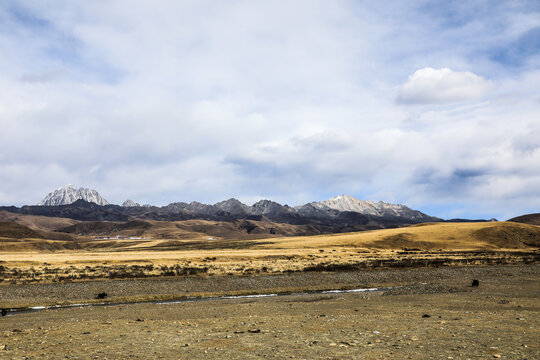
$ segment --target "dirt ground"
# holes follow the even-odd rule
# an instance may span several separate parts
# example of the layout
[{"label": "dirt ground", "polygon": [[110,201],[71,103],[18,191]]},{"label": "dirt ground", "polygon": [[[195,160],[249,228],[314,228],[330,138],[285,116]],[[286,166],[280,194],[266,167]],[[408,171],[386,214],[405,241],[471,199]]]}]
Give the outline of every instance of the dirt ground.
[{"label": "dirt ground", "polygon": [[[310,273],[213,278],[191,277],[162,280],[124,280],[101,282],[12,285],[1,287],[0,304],[10,304],[8,290],[32,303],[42,295],[48,304],[72,292],[71,301],[80,300],[96,291],[107,291],[112,296],[127,296],[143,289],[150,293],[163,294],[182,288],[186,291],[212,289],[218,293],[278,288],[334,288],[338,286],[394,286],[391,290],[358,293],[293,295],[258,298],[227,299],[165,304],[140,304],[70,308],[4,316],[0,318],[0,359],[13,359],[288,359],[540,359],[540,264],[414,269],[372,270],[350,272]],[[480,287],[470,287],[472,278],[480,281]]]}]

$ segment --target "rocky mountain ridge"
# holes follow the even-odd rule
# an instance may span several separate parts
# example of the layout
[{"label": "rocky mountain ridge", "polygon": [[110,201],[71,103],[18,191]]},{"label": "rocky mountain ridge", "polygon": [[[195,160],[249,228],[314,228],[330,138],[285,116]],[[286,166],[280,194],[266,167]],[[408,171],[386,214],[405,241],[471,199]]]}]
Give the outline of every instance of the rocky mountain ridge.
[{"label": "rocky mountain ridge", "polygon": [[80,199],[88,202],[93,203],[104,206],[109,204],[97,191],[92,189],[82,188],[77,189],[70,184],[57,189],[50,193],[42,200],[36,205],[41,206],[58,206],[71,204]]},{"label": "rocky mountain ridge", "polygon": [[141,205],[139,203],[135,203],[135,202],[129,199],[128,199],[124,201],[121,206],[124,207],[140,207]]},{"label": "rocky mountain ridge", "polygon": [[342,194],[323,201],[312,203],[314,207],[321,209],[329,208],[341,211],[348,211],[377,216],[392,216],[403,217],[413,219],[422,219],[427,215],[419,211],[415,210],[401,204],[391,204],[380,201],[376,202],[372,201],[366,201],[360,200],[348,195]]},{"label": "rocky mountain ridge", "polygon": [[344,224],[406,224],[439,221],[443,220],[412,209],[404,205],[360,200],[348,195],[339,195],[326,200],[292,207],[269,200],[261,200],[249,206],[233,198],[212,204],[206,204],[194,201],[190,203],[182,202],[174,202],[162,207],[146,205],[141,205],[131,200],[125,200],[122,206],[111,205],[95,190],[81,188],[77,189],[68,185],[49,194],[36,206],[24,206],[20,209],[12,207],[10,211],[28,214],[65,217],[83,220],[101,220],[124,221],[130,219],[179,220],[194,219],[204,219],[222,221],[229,221],[239,219],[268,219],[293,224],[306,224],[314,222]]}]

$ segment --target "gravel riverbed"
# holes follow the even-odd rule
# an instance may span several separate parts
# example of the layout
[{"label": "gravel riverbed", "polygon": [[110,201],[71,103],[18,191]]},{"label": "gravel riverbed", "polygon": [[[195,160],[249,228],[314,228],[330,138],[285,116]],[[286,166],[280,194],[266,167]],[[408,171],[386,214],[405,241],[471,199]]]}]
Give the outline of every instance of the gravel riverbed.
[{"label": "gravel riverbed", "polygon": [[385,287],[400,286],[391,292],[419,294],[436,291],[468,291],[473,278],[481,278],[488,274],[500,277],[514,277],[518,268],[520,273],[528,273],[537,271],[538,265],[519,265],[517,266],[494,266],[395,269],[337,272],[302,272],[270,275],[238,276],[184,276],[178,277],[96,281],[4,285],[0,286],[0,308],[5,308],[87,302],[96,298],[99,293],[107,293],[107,298],[103,300],[108,302],[137,301],[181,298],[188,296],[217,296],[231,294],[249,294],[337,289]]},{"label": "gravel riverbed", "polygon": [[[411,269],[324,273],[303,273],[250,277],[200,277],[1,286],[1,303],[34,303],[40,299],[44,303],[85,300],[100,292],[110,293],[112,299],[139,295],[139,292],[160,296],[180,293],[216,293],[296,288],[400,286],[392,290],[361,293],[294,295],[275,297],[214,300],[163,305],[148,303],[108,306],[97,306],[51,310],[0,317],[0,359],[15,359],[327,359],[540,359],[540,265],[474,267]],[[471,287],[471,279],[479,279],[480,287]]]}]

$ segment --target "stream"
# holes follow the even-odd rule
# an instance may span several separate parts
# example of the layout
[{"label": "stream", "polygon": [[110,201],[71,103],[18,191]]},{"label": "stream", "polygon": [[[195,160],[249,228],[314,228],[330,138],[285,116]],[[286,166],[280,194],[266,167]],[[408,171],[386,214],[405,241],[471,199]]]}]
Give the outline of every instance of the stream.
[{"label": "stream", "polygon": [[272,297],[299,296],[308,296],[320,294],[333,294],[356,293],[378,291],[392,289],[387,287],[385,288],[363,288],[344,290],[316,290],[301,292],[293,292],[262,294],[241,295],[233,296],[226,296],[190,297],[174,300],[160,300],[144,301],[122,302],[85,303],[81,303],[64,305],[57,305],[39,306],[19,308],[12,308],[2,309],[2,316],[15,316],[13,315],[32,313],[47,310],[64,309],[81,307],[104,306],[117,306],[135,304],[148,304],[167,305],[191,302],[210,301],[237,299],[246,299]]}]

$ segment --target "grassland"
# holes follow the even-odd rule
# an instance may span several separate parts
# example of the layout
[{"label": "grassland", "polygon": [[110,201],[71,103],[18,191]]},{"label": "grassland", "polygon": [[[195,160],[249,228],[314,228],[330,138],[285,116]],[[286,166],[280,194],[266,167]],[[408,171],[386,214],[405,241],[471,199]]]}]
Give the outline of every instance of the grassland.
[{"label": "grassland", "polygon": [[0,238],[0,285],[14,283],[74,281],[119,278],[201,275],[208,276],[231,275],[273,274],[303,271],[322,271],[390,267],[438,266],[534,262],[539,259],[540,227],[532,225],[504,222],[484,223],[433,223],[400,228],[341,234],[294,237],[279,237],[256,239],[236,239],[210,238],[200,234],[191,239],[170,239],[156,238],[155,234],[144,234],[148,239],[108,240],[97,240],[84,236],[69,240],[54,240],[38,238]]}]

